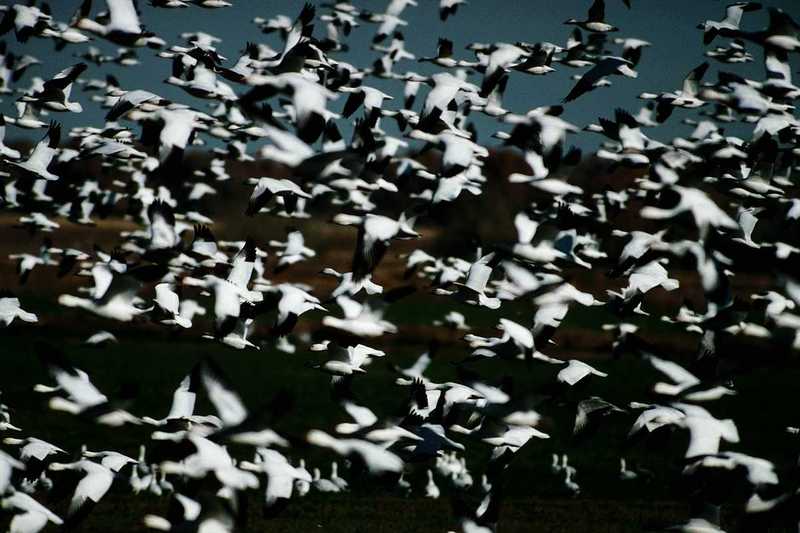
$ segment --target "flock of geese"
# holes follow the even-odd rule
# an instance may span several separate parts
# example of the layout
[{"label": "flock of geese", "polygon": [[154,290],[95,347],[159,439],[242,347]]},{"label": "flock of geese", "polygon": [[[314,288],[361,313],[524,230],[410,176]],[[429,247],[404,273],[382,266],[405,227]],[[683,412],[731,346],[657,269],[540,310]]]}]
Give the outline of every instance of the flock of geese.
[{"label": "flock of geese", "polygon": [[[148,415],[130,412],[122,398],[109,397],[48,338],[44,319],[34,348],[47,373],[34,388],[50,409],[94,423],[100,431],[123,432],[134,426],[152,428],[135,457],[113,450],[68,450],[26,433],[24,421],[14,418],[14,397],[0,407],[0,498],[12,532],[37,532],[51,524],[75,528],[112,488],[170,497],[171,513],[142,515],[140,524],[158,531],[228,532],[245,528],[247,495],[257,494],[268,519],[311,491],[337,493],[368,486],[453,501],[456,529],[470,533],[497,531],[502,507],[508,482],[520,450],[550,436],[553,423],[566,424],[577,438],[603,431],[614,419],[627,424],[628,439],[641,444],[674,432],[689,437],[683,454],[672,462],[683,480],[673,499],[689,503],[690,518],[670,531],[721,532],[720,508],[798,524],[798,475],[745,452],[734,417],[717,418],[719,400],[737,394],[736,339],[753,338],[778,355],[800,348],[800,199],[794,173],[800,154],[792,65],[800,49],[800,26],[787,11],[750,2],[731,3],[720,20],[699,23],[707,54],[675,89],[642,93],[635,110],[616,109],[582,128],[560,117],[568,103],[633,78],[651,43],[625,34],[607,18],[604,0],[593,0],[584,18],[569,18],[566,42],[469,43],[461,53],[450,39],[440,38],[434,55],[424,58],[405,48],[405,9],[427,9],[432,0],[390,0],[383,12],[371,12],[345,0],[253,21],[262,31],[280,37],[281,47],[246,42],[240,57],[228,59],[217,50],[218,37],[200,32],[182,34],[182,45],[148,31],[134,0],[81,1],[70,21],[55,20],[47,4],[33,1],[2,6],[0,91],[19,113],[0,117],[0,150],[3,215],[46,240],[36,252],[11,254],[23,285],[34,269],[85,282],[57,297],[61,316],[97,315],[109,325],[86,341],[98,345],[113,344],[115,323],[156,324],[168,331],[192,330],[213,342],[243,350],[265,348],[316,355],[304,370],[329,374],[338,415],[329,426],[290,436],[272,428],[287,400],[277,397],[266,407],[247,406],[224,371],[225,361],[205,357],[177,384],[170,409]],[[287,177],[251,176],[241,183],[253,190],[244,211],[254,228],[310,218],[355,229],[350,271],[325,270],[337,287],[324,296],[309,281],[274,283],[270,277],[316,257],[301,231],[287,224],[285,241],[216,240],[213,200],[228,175],[229,162],[269,161],[287,169]],[[533,200],[513,216],[516,241],[475,243],[460,257],[422,248],[432,230],[449,228],[442,207],[464,195],[483,195],[493,151],[479,143],[471,114],[488,116],[496,126],[492,138],[524,159],[526,168],[507,177]],[[354,386],[377,360],[391,361],[397,325],[386,318],[385,309],[417,290],[452,308],[429,326],[460,334],[452,381],[435,382],[426,373],[437,348],[434,344],[408,368],[393,364],[402,407],[393,416],[382,416]],[[601,328],[614,336],[613,355],[639,358],[663,376],[647,396],[618,405],[586,393],[586,383],[631,380],[596,362],[553,356],[561,324],[576,307],[615,318]],[[562,103],[526,110],[506,110],[502,99],[507,86],[526,76],[565,75],[576,79]],[[165,82],[187,93],[186,104],[159,96],[157,87],[122,87],[113,76],[99,76],[105,62],[136,70],[141,46],[164,59]],[[137,229],[121,231],[114,250],[58,248],[59,233],[65,225],[101,226],[108,216],[126,217]],[[695,335],[698,355],[691,360],[670,355],[644,334],[643,319]],[[380,265],[401,239],[424,243],[405,256],[406,283],[387,287]],[[75,95],[79,86],[106,112],[104,123],[63,130],[57,116],[84,112]],[[564,179],[581,162],[635,178],[596,188]],[[349,34],[373,28],[374,63],[358,66],[345,62]],[[39,320],[16,295],[0,293],[0,323],[12,328]],[[550,468],[567,496],[581,493],[580,476],[565,454],[555,454]],[[24,53],[30,39],[50,39],[82,62],[63,65],[65,54],[41,59]],[[68,508],[58,515],[42,503],[54,485],[77,479]],[[152,9],[216,9],[232,5],[226,0],[151,0]],[[217,145],[207,166],[190,174],[184,165],[187,149],[203,142]],[[462,310],[476,306],[494,317],[498,333],[472,330]],[[607,292],[576,286],[580,272],[599,271],[618,285]],[[65,177],[72,163],[98,160],[107,179]],[[444,32],[469,6],[465,0],[438,0]],[[683,289],[687,302],[661,317],[653,316],[654,300]],[[660,124],[681,119],[694,127],[689,137],[657,140]],[[773,278],[764,292],[734,289],[735,280],[757,271]],[[620,459],[612,468],[623,481],[660,476]],[[292,334],[311,311],[320,316],[325,336]],[[575,399],[574,418],[554,421],[548,410],[567,396]],[[525,373],[544,373],[552,369],[552,386],[537,392],[525,387]],[[498,382],[480,374],[500,360],[520,370]],[[584,155],[568,141],[577,134],[601,138],[597,151]],[[24,129],[44,133],[31,150],[15,148],[6,139],[25,135]],[[763,56],[764,78],[746,79],[735,68]],[[747,12],[768,10],[767,28],[747,30]],[[87,44],[98,38],[120,47],[116,57]],[[423,76],[411,70],[418,61],[432,64],[435,73]],[[468,457],[485,457],[485,470],[468,469]],[[720,66],[716,82],[705,78],[711,60]],[[334,462],[312,465],[307,450]],[[636,10],[639,1],[624,0],[613,8]],[[728,123],[741,127],[742,137],[725,133]],[[200,412],[200,398],[208,399],[214,412]],[[259,324],[269,332],[261,338],[250,335]]]}]

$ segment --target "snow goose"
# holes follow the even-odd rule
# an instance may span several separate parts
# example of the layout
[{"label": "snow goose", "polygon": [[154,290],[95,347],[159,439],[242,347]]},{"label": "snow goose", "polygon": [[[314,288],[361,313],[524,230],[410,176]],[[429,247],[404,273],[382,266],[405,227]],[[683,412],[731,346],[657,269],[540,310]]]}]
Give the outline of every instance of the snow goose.
[{"label": "snow goose", "polygon": [[608,374],[600,371],[581,361],[572,359],[566,362],[564,367],[558,373],[556,377],[559,382],[570,386],[573,386],[583,379],[591,375],[602,377],[607,377]]},{"label": "snow goose", "polygon": [[102,451],[96,452],[83,449],[81,453],[82,457],[92,459],[96,461],[99,459],[100,464],[115,473],[120,473],[121,470],[127,466],[132,465],[136,465],[139,461],[115,451]]},{"label": "snow goose", "polygon": [[498,298],[487,295],[487,285],[492,275],[494,268],[491,266],[495,259],[495,253],[493,252],[484,256],[480,257],[470,267],[464,282],[455,282],[454,285],[459,289],[456,291],[449,291],[442,289],[438,289],[436,293],[443,294],[455,294],[466,303],[486,307],[490,309],[498,309],[502,303]]},{"label": "snow goose", "polygon": [[577,26],[587,31],[598,33],[605,33],[618,31],[619,29],[612,25],[605,22],[605,0],[594,0],[588,11],[587,20],[583,21],[579,21],[573,18],[568,19],[564,24]]},{"label": "snow goose", "polygon": [[93,297],[89,299],[67,294],[60,295],[58,301],[63,306],[80,308],[105,318],[126,322],[130,322],[136,317],[153,309],[136,306],[140,299],[137,294],[144,282],[156,281],[164,275],[165,267],[153,265],[143,265],[134,267],[121,273],[112,271],[106,267],[100,269],[105,271],[104,277],[107,278],[104,285],[96,285]]},{"label": "snow goose", "polygon": [[314,367],[320,369],[336,377],[350,376],[355,373],[366,373],[366,369],[363,367],[368,365],[373,357],[381,357],[385,356],[385,352],[371,348],[361,344],[354,346],[343,347],[326,341],[327,342],[311,346],[312,351],[318,351],[324,349],[328,352],[330,359],[323,364]]},{"label": "snow goose", "polygon": [[59,176],[48,171],[48,169],[57,151],[61,135],[61,125],[53,121],[44,137],[36,145],[33,150],[29,155],[27,159],[20,161],[8,161],[9,164],[23,171],[28,176],[35,179],[42,179],[52,181],[58,180]]},{"label": "snow goose", "polygon": [[376,443],[390,445],[402,439],[421,440],[418,436],[407,429],[395,424],[391,421],[380,422],[378,418],[369,408],[356,404],[348,399],[341,402],[342,407],[355,422],[338,423],[335,428],[337,433],[354,437],[363,438]]},{"label": "snow goose", "polygon": [[627,237],[628,239],[619,256],[614,267],[609,272],[609,277],[616,277],[630,271],[642,257],[646,255],[653,248],[658,249],[663,242],[663,238],[667,230],[661,230],[653,234],[643,231],[635,230],[630,232],[614,229],[611,234],[616,237]]},{"label": "snow goose", "polygon": [[18,298],[8,291],[0,291],[0,322],[6,327],[10,326],[12,322],[16,319],[29,323],[34,323],[38,322],[38,318],[36,314],[28,312],[22,309],[19,298]]},{"label": "snow goose", "polygon": [[301,481],[312,483],[312,478],[304,468],[293,467],[286,458],[278,451],[261,447],[257,449],[254,462],[242,461],[241,465],[243,469],[265,474],[266,478],[264,501],[266,510],[280,509],[281,505],[290,499],[293,495],[295,483]]},{"label": "snow goose", "polygon": [[700,229],[701,237],[707,234],[709,227],[722,228],[737,230],[740,226],[705,193],[699,189],[673,185],[671,189],[674,197],[676,192],[678,197],[677,205],[671,208],[664,208],[652,206],[645,206],[640,213],[643,218],[659,220],[672,218],[684,212],[690,212],[696,226]]},{"label": "snow goose", "polygon": [[69,101],[72,87],[77,78],[86,70],[87,66],[85,63],[79,63],[61,71],[49,80],[45,81],[40,90],[24,96],[19,100],[28,104],[32,104],[40,108],[45,108],[54,111],[64,111],[80,113],[83,109],[80,103]]},{"label": "snow goose", "polygon": [[367,299],[362,304],[347,296],[341,295],[336,298],[336,302],[344,314],[343,318],[327,315],[322,320],[323,325],[344,331],[359,337],[378,337],[387,333],[397,333],[397,327],[392,323],[383,319],[385,303]]},{"label": "snow goose", "polygon": [[0,25],[0,34],[4,34],[14,28],[16,40],[22,43],[27,42],[30,37],[36,35],[41,35],[52,27],[52,16],[34,5],[14,4],[6,9]]},{"label": "snow goose", "polygon": [[87,459],[83,459],[72,463],[51,463],[49,467],[50,471],[57,471],[74,470],[82,472],[83,476],[78,483],[71,498],[67,516],[67,523],[72,524],[83,519],[106,494],[111,487],[114,479],[113,471],[102,465]]},{"label": "snow goose", "polygon": [[275,323],[272,333],[277,336],[285,336],[293,330],[300,316],[307,312],[315,310],[326,311],[328,310],[320,304],[320,300],[301,288],[291,284],[282,284],[277,286],[279,298],[277,305],[277,314]]},{"label": "snow goose", "polygon": [[312,488],[318,492],[327,493],[337,493],[342,492],[341,488],[330,480],[321,477],[320,469],[315,467],[313,470],[313,477],[311,483]]},{"label": "snow goose", "polygon": [[432,499],[438,499],[441,493],[440,489],[436,484],[434,480],[433,473],[429,468],[426,472],[427,478],[425,489],[425,497]]},{"label": "snow goose", "polygon": [[162,426],[174,422],[192,421],[197,396],[198,382],[198,367],[195,367],[192,371],[183,378],[173,393],[170,408],[168,413],[163,419],[157,419],[147,416],[142,416],[142,422],[153,425]]},{"label": "snow goose", "polygon": [[0,493],[1,491],[4,495],[11,486],[11,478],[13,469],[25,470],[25,465],[11,456],[0,450]]},{"label": "snow goose", "polygon": [[25,476],[28,481],[33,480],[35,484],[45,477],[46,466],[59,454],[66,454],[66,451],[48,442],[34,437],[18,438],[7,437],[3,439],[3,443],[12,446],[19,446],[19,458],[24,463],[26,472]]},{"label": "snow goose", "polygon": [[341,491],[346,491],[348,488],[348,484],[346,480],[342,478],[338,475],[338,463],[334,460],[331,465],[331,474],[330,479],[334,484],[338,486]]},{"label": "snow goose", "polygon": [[725,17],[723,20],[719,21],[708,20],[698,25],[698,29],[703,30],[703,42],[707,45],[711,43],[717,35],[726,32],[731,33],[739,30],[742,17],[745,12],[751,12],[761,9],[761,4],[754,2],[735,2],[726,6]]},{"label": "snow goose", "polygon": [[190,328],[192,325],[191,321],[181,316],[180,311],[179,295],[174,291],[174,287],[168,283],[161,283],[155,286],[155,290],[156,296],[154,300],[157,308],[166,317],[160,322],[167,325],[177,325],[183,328]]},{"label": "snow goose", "polygon": [[21,492],[14,491],[0,501],[0,507],[11,511],[14,515],[9,525],[9,531],[17,533],[39,533],[49,522],[61,526],[64,522],[61,518],[28,495]]},{"label": "snow goose", "polygon": [[[306,438],[309,443],[316,446],[327,448],[344,457],[348,457],[352,460],[361,462],[371,474],[380,474],[388,472],[397,473],[402,471],[404,463],[398,456],[378,445],[359,439],[337,439],[320,430],[310,430]],[[331,483],[339,491],[338,487]]]},{"label": "snow goose", "polygon": [[704,408],[694,405],[679,403],[674,403],[673,407],[684,414],[684,417],[676,419],[673,423],[679,427],[688,429],[690,433],[689,445],[685,453],[685,458],[689,459],[707,455],[713,455],[719,453],[719,447],[722,441],[737,443],[740,439],[737,427],[734,421],[730,419],[721,420],[714,417]]},{"label": "snow goose", "polygon": [[605,57],[597,62],[594,66],[583,75],[567,95],[564,99],[564,102],[570,102],[576,99],[595,88],[595,84],[605,77],[611,75],[622,75],[630,78],[634,78],[638,77],[638,73],[632,69],[632,65],[630,61],[620,57]]},{"label": "snow goose", "polygon": [[121,46],[132,46],[137,47],[144,46],[159,48],[165,44],[164,40],[159,38],[151,32],[145,31],[139,21],[139,15],[134,0],[106,0],[108,15],[104,24],[100,22],[100,18],[94,19],[90,18],[92,0],[83,0],[73,18],[72,23],[76,28],[95,34]]},{"label": "snow goose", "polygon": [[705,384],[698,378],[677,363],[657,357],[653,355],[649,355],[645,358],[658,370],[670,378],[675,384],[659,382],[654,385],[653,390],[656,394],[679,397],[687,401],[698,402],[716,400],[728,395],[734,395],[735,391],[725,386]]},{"label": "snow goose", "polygon": [[[299,186],[289,179],[278,179],[266,177],[261,177],[256,181],[256,185],[250,197],[250,200],[245,214],[252,216],[258,213],[269,204],[270,200],[274,198],[283,198],[283,202],[296,203],[298,198],[310,199],[311,195],[302,190]],[[292,211],[293,207],[289,206]]]},{"label": "snow goose", "polygon": [[634,480],[638,478],[638,474],[634,471],[627,468],[627,464],[625,458],[620,457],[620,467],[619,471],[618,478],[623,481],[627,481]]},{"label": "snow goose", "polygon": [[510,68],[516,71],[534,75],[544,75],[556,70],[551,66],[554,52],[554,48],[545,49],[539,42],[530,49],[528,54],[525,56],[523,61],[513,64]]},{"label": "snow goose", "polygon": [[284,270],[290,266],[316,256],[316,252],[305,245],[305,241],[301,231],[293,228],[287,228],[287,239],[285,243],[277,241],[270,241],[270,246],[282,249],[278,253],[279,261],[275,268],[276,273]]},{"label": "snow goose", "polygon": [[6,136],[6,120],[4,115],[0,114],[0,157],[13,160],[20,159],[21,155],[19,151],[15,149],[9,147],[4,144]]},{"label": "snow goose", "polygon": [[224,487],[240,490],[254,489],[259,486],[258,478],[253,473],[237,467],[226,449],[222,446],[200,435],[188,433],[184,437],[194,451],[179,462],[167,461],[160,463],[161,470],[168,474],[184,475],[194,479],[202,479],[212,473]]},{"label": "snow goose", "polygon": [[36,345],[37,354],[50,375],[58,383],[55,387],[40,385],[33,387],[38,392],[45,393],[50,395],[49,405],[51,409],[82,416],[99,424],[116,427],[129,423],[139,424],[139,419],[112,404],[109,400],[91,381],[87,373],[71,364],[64,354],[53,346],[41,342]]},{"label": "snow goose", "polygon": [[706,104],[705,100],[698,97],[699,91],[699,85],[709,66],[708,62],[704,62],[693,69],[685,78],[681,89],[671,92],[664,92],[659,94],[647,93],[642,93],[639,97],[646,100],[656,100],[657,104],[656,111],[656,120],[660,123],[664,122],[671,114],[674,107],[680,107],[690,109],[698,108]]},{"label": "snow goose", "polygon": [[352,264],[353,281],[360,281],[373,272],[382,259],[392,239],[400,239],[419,238],[420,234],[413,230],[414,218],[409,219],[403,214],[396,220],[385,216],[369,213],[364,218],[359,228],[358,236]]},{"label": "snow goose", "polygon": [[126,115],[133,110],[140,108],[146,108],[153,110],[158,107],[162,107],[169,104],[170,102],[151,92],[144,90],[133,90],[125,92],[119,96],[113,106],[108,112],[105,117],[106,121],[113,122]]}]

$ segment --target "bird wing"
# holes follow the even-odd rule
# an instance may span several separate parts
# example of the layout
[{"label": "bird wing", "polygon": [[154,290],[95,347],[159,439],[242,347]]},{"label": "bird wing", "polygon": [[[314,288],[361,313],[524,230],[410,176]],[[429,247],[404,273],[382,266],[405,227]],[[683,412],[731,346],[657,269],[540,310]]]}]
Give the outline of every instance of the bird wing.
[{"label": "bird wing", "polygon": [[650,355],[647,359],[655,368],[667,376],[677,384],[690,386],[694,384],[701,383],[699,379],[677,363],[656,357],[657,356]]},{"label": "bird wing", "polygon": [[204,386],[212,403],[225,426],[233,426],[241,423],[248,417],[248,412],[239,395],[229,384],[218,365],[212,359],[205,359],[201,366],[201,375]]},{"label": "bird wing", "polygon": [[592,5],[588,11],[588,18],[587,16],[589,22],[603,22],[605,18],[605,4],[604,0],[594,0]]}]

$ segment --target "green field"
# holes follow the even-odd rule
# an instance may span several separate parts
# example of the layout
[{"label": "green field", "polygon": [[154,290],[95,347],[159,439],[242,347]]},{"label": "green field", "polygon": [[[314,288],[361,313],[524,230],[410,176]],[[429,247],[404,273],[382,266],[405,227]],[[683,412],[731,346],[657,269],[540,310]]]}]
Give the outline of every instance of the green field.
[{"label": "green field", "polygon": [[[0,386],[3,402],[12,407],[12,421],[34,435],[73,451],[85,444],[91,449],[113,449],[136,456],[138,444],[146,441],[150,428],[103,429],[46,408],[45,400],[31,390],[33,384],[49,380],[32,350],[33,340],[43,338],[62,347],[75,364],[87,371],[100,389],[113,398],[123,387],[135,391],[128,409],[136,415],[165,416],[174,387],[198,360],[209,355],[219,363],[252,409],[266,403],[279,391],[289,391],[293,406],[276,421],[274,429],[299,441],[309,428],[329,429],[347,415],[329,399],[329,377],[309,367],[320,356],[301,348],[293,355],[278,352],[267,343],[261,351],[238,351],[189,335],[142,323],[117,329],[120,344],[101,348],[84,346],[81,341],[91,333],[110,324],[87,315],[52,307],[48,300],[27,299],[33,310],[48,318],[46,327],[12,327],[2,332],[3,349],[0,364]],[[545,397],[537,408],[545,417],[542,427],[553,438],[532,441],[520,451],[510,472],[506,501],[501,514],[501,531],[637,531],[656,529],[688,517],[685,502],[676,501],[682,454],[689,435],[678,431],[667,439],[628,445],[625,438],[632,416],[625,416],[589,438],[577,441],[570,437],[576,401],[594,394],[622,406],[633,400],[648,401],[656,373],[643,362],[631,359],[612,360],[607,349],[585,352],[581,355],[619,380],[594,379],[587,385],[555,399]],[[438,480],[444,496],[436,502],[422,498],[426,465],[412,465],[407,476],[414,490],[410,497],[388,487],[361,492],[355,479],[354,497],[315,495],[293,502],[280,517],[265,522],[256,501],[251,502],[250,531],[443,531],[457,525],[451,513],[447,481]],[[796,439],[784,431],[791,423],[780,406],[793,405],[800,368],[794,359],[753,368],[735,381],[738,395],[716,402],[711,409],[720,419],[735,411],[742,441],[736,448],[776,461],[783,475],[794,465],[797,451]],[[427,344],[425,324],[449,308],[433,297],[420,293],[396,304],[388,315],[401,326],[401,332],[372,344],[387,351],[388,359],[376,361],[353,385],[356,395],[380,415],[401,414],[407,391],[396,385],[390,364],[409,365]],[[122,480],[82,526],[85,531],[136,531],[144,514],[166,510],[167,500],[148,495],[131,498]],[[489,380],[511,375],[519,391],[547,390],[555,375],[554,366],[496,361],[474,362],[467,367]],[[469,352],[465,343],[454,333],[427,372],[432,381],[456,380],[460,366],[455,364]],[[580,344],[602,346],[608,339],[584,339],[597,328],[580,312],[572,314],[557,337],[566,340],[553,353],[566,352]],[[577,498],[567,497],[561,479],[550,472],[551,453],[567,453],[578,472],[576,479],[583,491]],[[317,450],[296,447],[287,453],[295,459],[301,456],[327,474],[332,456]],[[624,481],[617,478],[618,458],[623,455],[636,467],[653,472],[653,478]],[[490,451],[489,446],[472,444],[467,460],[477,484]],[[491,332],[492,317],[465,307],[471,323],[483,333]],[[53,509],[64,512],[69,488],[48,495]],[[307,315],[298,327],[300,331],[317,329],[319,316]],[[723,517],[728,526],[738,522],[732,510]],[[653,332],[668,336],[663,324],[652,323]],[[526,311],[509,306],[504,315],[511,317]],[[197,410],[202,413],[213,412],[204,400]],[[477,488],[465,497],[477,500]]]}]

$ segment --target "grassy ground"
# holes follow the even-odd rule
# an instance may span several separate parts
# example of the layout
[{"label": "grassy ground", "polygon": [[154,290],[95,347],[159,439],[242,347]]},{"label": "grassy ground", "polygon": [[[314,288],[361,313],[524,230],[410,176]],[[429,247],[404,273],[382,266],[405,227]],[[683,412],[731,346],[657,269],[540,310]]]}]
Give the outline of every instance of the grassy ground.
[{"label": "grassy ground", "polygon": [[[687,436],[677,432],[668,443],[647,442],[628,448],[624,436],[631,419],[627,418],[588,439],[577,442],[570,438],[575,399],[595,394],[622,405],[633,399],[647,401],[653,372],[636,360],[617,361],[595,353],[595,364],[613,375],[625,374],[627,388],[611,387],[611,381],[595,380],[575,397],[540,405],[551,440],[532,442],[518,454],[509,483],[509,499],[503,509],[502,531],[641,531],[685,517],[685,506],[674,498],[680,459]],[[69,328],[47,331],[48,341],[57,341],[75,363],[88,371],[99,388],[112,396],[125,385],[135,386],[136,394],[129,409],[138,415],[164,416],[174,387],[197,360],[207,354],[219,361],[250,407],[265,403],[279,390],[288,390],[294,405],[274,426],[285,434],[298,437],[309,427],[329,428],[347,417],[328,399],[328,378],[307,366],[316,356],[303,350],[290,356],[267,347],[261,351],[236,351],[205,341],[170,334],[144,326],[147,333],[120,333],[120,344],[106,348],[86,347],[80,342],[94,318]],[[30,386],[48,380],[32,351],[32,340],[44,336],[41,328],[13,328],[3,332],[0,379],[3,401],[13,407],[13,421],[30,433],[74,451],[83,443],[91,449],[114,449],[135,455],[139,443],[147,439],[147,428],[104,431],[63,414],[51,413]],[[387,491],[360,493],[351,498],[314,497],[291,506],[282,517],[269,522],[269,531],[440,531],[453,526],[446,497],[436,503],[421,499],[425,466],[419,466],[409,476],[417,494],[409,498]],[[736,382],[740,395],[718,403],[713,410],[720,417],[736,412],[744,450],[776,460],[785,471],[794,463],[796,444],[783,429],[788,423],[781,411],[769,407],[793,402],[792,386],[800,377],[800,367],[788,362],[781,371],[756,370]],[[135,531],[143,514],[162,510],[166,504],[149,496],[136,498],[113,494],[97,508],[84,527],[86,531]],[[394,380],[389,365],[379,361],[355,385],[355,392],[380,414],[393,414],[404,403],[406,391],[388,384]],[[553,377],[554,368],[491,362],[480,362],[471,367],[489,378],[513,374],[517,383],[532,390],[546,386]],[[568,498],[549,468],[551,453],[568,453],[583,491],[578,499]],[[464,349],[452,344],[434,361],[429,374],[434,381],[455,379],[455,361],[463,357]],[[617,477],[618,456],[625,455],[631,464],[655,473],[653,480],[620,481]],[[407,365],[424,349],[421,345],[399,344],[388,352],[391,363]],[[327,471],[331,456],[314,450],[293,450],[289,455],[310,457],[310,463]],[[476,477],[490,450],[473,444],[467,460]],[[265,527],[255,504],[250,516],[254,531]],[[53,506],[63,508],[67,494],[57,494]],[[210,406],[201,403],[200,412],[207,412]]]},{"label": "grassy ground", "polygon": [[[0,387],[3,402],[12,407],[12,420],[29,434],[41,437],[74,452],[84,443],[91,449],[113,449],[136,456],[138,444],[147,440],[149,429],[100,430],[72,417],[51,412],[31,387],[48,379],[31,349],[36,338],[59,345],[111,398],[124,388],[135,392],[128,409],[136,415],[165,416],[174,387],[200,358],[212,355],[238,387],[246,403],[254,409],[268,402],[278,391],[286,390],[293,398],[293,407],[275,422],[275,430],[299,440],[310,427],[330,428],[347,417],[328,397],[329,377],[309,367],[320,356],[301,349],[291,356],[277,351],[268,342],[261,351],[237,351],[199,338],[210,326],[201,322],[190,332],[172,332],[146,322],[121,326],[54,303],[59,293],[72,291],[83,282],[75,276],[58,280],[50,269],[35,270],[26,287],[18,287],[12,263],[0,261],[0,286],[14,288],[25,308],[40,315],[40,324],[0,329]],[[555,356],[583,358],[614,376],[614,380],[593,379],[567,395],[535,405],[544,416],[543,427],[552,439],[532,442],[515,457],[502,514],[501,531],[568,531],[617,532],[650,530],[688,517],[677,486],[687,435],[681,432],[632,445],[624,439],[634,415],[625,415],[591,438],[575,441],[571,436],[576,401],[595,394],[624,407],[629,401],[649,401],[652,384],[659,376],[643,362],[630,358],[615,360],[610,357],[610,336],[600,325],[618,320],[602,309],[574,306],[548,352]],[[512,375],[518,393],[547,391],[557,369],[551,366],[497,361],[478,362],[462,367],[455,364],[469,353],[461,334],[431,327],[431,322],[454,308],[464,313],[477,334],[491,334],[499,316],[529,323],[533,307],[525,304],[505,304],[497,314],[431,295],[425,284],[417,282],[418,292],[388,308],[387,318],[399,324],[400,333],[365,343],[387,350],[387,360],[377,362],[354,385],[355,394],[380,415],[398,414],[408,392],[393,384],[392,364],[408,366],[435,336],[444,346],[428,372],[433,381],[456,381],[460,367],[476,372],[489,381]],[[722,355],[736,368],[748,369],[734,377],[738,394],[709,407],[717,417],[735,416],[743,442],[733,448],[776,461],[783,476],[795,465],[798,442],[783,429],[800,421],[787,417],[795,403],[800,370],[797,360],[738,340]],[[439,481],[446,495],[436,502],[421,498],[426,465],[414,465],[408,476],[415,490],[411,498],[383,489],[341,497],[313,496],[293,503],[279,518],[264,522],[256,502],[251,502],[250,531],[309,531],[356,532],[441,531],[455,527],[445,481]],[[131,498],[122,484],[96,508],[82,529],[91,532],[125,532],[139,530],[143,514],[165,512],[168,500],[145,496]],[[309,244],[320,252],[318,258],[274,277],[274,281],[313,281],[317,295],[324,297],[334,281],[316,274],[324,264],[346,269],[355,236],[351,229],[313,234]],[[677,358],[691,356],[698,338],[657,318],[681,303],[673,295],[654,291],[647,301],[652,318],[636,318],[644,337]],[[550,471],[551,453],[568,453],[583,491],[578,498],[566,497],[561,480]],[[96,240],[107,247],[120,227],[97,227],[92,238],[68,225],[55,244],[89,249]],[[378,279],[391,288],[403,283],[401,254],[422,243],[397,243],[381,265]],[[582,270],[565,273],[575,285],[600,297],[616,283]],[[653,478],[622,482],[617,476],[619,456],[626,456],[630,466],[653,472]],[[480,443],[469,443],[468,464],[477,481],[490,450]],[[34,252],[40,242],[15,232],[15,239],[0,240],[0,258],[21,247]],[[103,348],[86,347],[81,341],[102,328],[118,335],[121,344]],[[327,474],[332,456],[314,449],[294,449],[287,453],[295,459],[303,455]],[[298,323],[298,335],[319,331],[320,314],[307,314]],[[49,504],[63,513],[71,486],[51,494]],[[684,294],[691,294],[697,277],[679,272]],[[739,517],[724,513],[725,525],[734,530]],[[735,283],[765,283],[742,276]],[[210,406],[202,402],[197,410],[210,413]],[[254,338],[265,337],[261,327]]]}]

